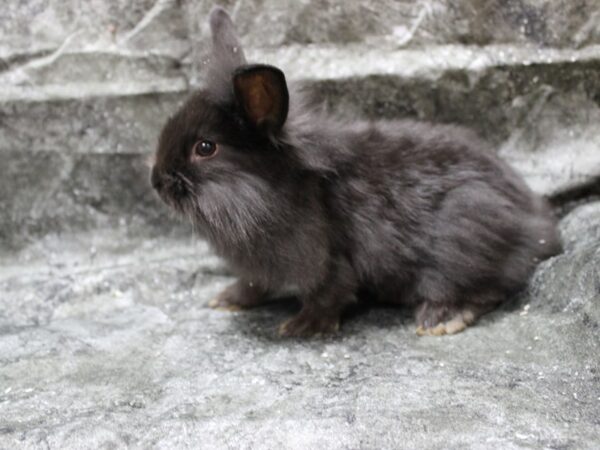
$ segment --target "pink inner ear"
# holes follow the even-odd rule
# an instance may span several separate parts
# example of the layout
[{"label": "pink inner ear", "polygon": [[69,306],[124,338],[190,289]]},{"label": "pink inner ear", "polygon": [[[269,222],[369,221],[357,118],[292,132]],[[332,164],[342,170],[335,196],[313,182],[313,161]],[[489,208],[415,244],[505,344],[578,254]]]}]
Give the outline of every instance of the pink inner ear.
[{"label": "pink inner ear", "polygon": [[272,131],[280,129],[285,121],[288,110],[288,92],[283,73],[278,69],[268,66],[249,66],[239,68],[233,76],[234,91],[237,103],[248,121],[264,131],[268,129]]},{"label": "pink inner ear", "polygon": [[262,82],[261,77],[254,77],[257,78],[249,88],[246,98],[246,109],[249,116],[258,124],[264,120],[272,111],[273,107],[273,102],[268,92],[266,87]]}]

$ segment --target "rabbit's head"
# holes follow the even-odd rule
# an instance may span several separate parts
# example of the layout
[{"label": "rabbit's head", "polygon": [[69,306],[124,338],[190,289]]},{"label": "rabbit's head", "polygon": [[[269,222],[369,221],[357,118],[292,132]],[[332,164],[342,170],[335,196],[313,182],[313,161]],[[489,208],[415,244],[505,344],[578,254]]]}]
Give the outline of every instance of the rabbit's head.
[{"label": "rabbit's head", "polygon": [[279,137],[283,134],[288,111],[289,96],[285,76],[281,70],[267,65],[248,65],[230,17],[222,8],[214,8],[210,16],[213,45],[212,55],[209,61],[207,84],[205,88],[195,93],[176,114],[169,118],[161,133],[151,177],[152,185],[163,200],[177,211],[189,217],[209,234],[226,234],[229,240],[241,240],[254,229],[272,221],[274,214],[281,214],[281,198],[285,183],[293,171],[294,159],[290,152],[286,152]]}]

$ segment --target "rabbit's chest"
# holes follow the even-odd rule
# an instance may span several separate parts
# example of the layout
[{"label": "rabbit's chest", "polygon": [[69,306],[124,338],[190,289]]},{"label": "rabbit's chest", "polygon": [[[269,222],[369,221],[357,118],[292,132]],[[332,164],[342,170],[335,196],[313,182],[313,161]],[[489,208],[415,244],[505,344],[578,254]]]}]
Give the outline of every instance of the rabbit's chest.
[{"label": "rabbit's chest", "polygon": [[249,280],[254,280],[276,291],[293,289],[298,286],[313,286],[319,283],[327,269],[329,259],[328,246],[324,233],[316,233],[299,228],[295,230],[263,236],[236,246],[226,246],[217,251],[228,263],[237,275]]}]

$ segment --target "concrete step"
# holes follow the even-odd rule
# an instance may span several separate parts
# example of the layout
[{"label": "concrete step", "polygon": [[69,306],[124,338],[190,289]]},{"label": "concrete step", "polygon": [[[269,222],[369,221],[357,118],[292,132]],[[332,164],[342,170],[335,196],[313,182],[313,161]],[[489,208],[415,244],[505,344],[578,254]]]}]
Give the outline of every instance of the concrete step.
[{"label": "concrete step", "polygon": [[[496,144],[502,154],[521,172],[536,191],[549,196],[560,195],[595,182],[600,176],[600,132],[597,125],[600,119],[600,45],[573,51],[497,45],[485,47],[447,46],[400,50],[373,48],[362,45],[293,47],[248,50],[251,60],[275,63],[287,71],[289,78],[303,82],[314,96],[324,101],[332,113],[347,117],[386,118],[414,117],[425,120],[468,125]],[[5,163],[0,170],[0,197],[4,205],[0,236],[2,246],[69,229],[87,229],[121,221],[173,228],[164,208],[157,202],[148,185],[147,157],[154,151],[157,135],[164,122],[189,93],[190,66],[175,67],[168,58],[135,54],[84,52],[80,54],[62,54],[48,64],[19,69],[36,84],[6,84],[0,87],[0,149]],[[83,81],[73,81],[68,68],[75,63]],[[6,80],[17,72],[4,73]],[[87,66],[80,63],[94,60]],[[118,60],[113,72],[109,69]]]},{"label": "concrete step", "polygon": [[[539,98],[576,96],[575,101],[583,101],[584,117],[598,103],[600,81],[596,75],[600,62],[600,46],[592,46],[576,51],[507,46],[472,47],[458,46],[437,46],[419,50],[374,49],[360,45],[335,47],[289,47],[276,50],[254,49],[247,52],[251,60],[275,64],[284,69],[289,79],[302,81],[321,99],[325,100],[336,113],[351,117],[394,118],[410,116],[426,120],[460,123],[474,128],[498,144],[508,137],[533,108],[532,101],[540,108]],[[160,125],[186,96],[191,75],[189,66],[173,68],[170,61],[151,57],[149,62],[139,55],[129,56],[121,54],[87,52],[82,54],[64,55],[41,69],[21,69],[29,83],[10,83],[11,75],[6,73],[0,91],[2,126],[0,130],[0,150],[15,150],[21,146],[31,149],[58,149],[62,152],[133,153],[148,151],[152,146]],[[73,81],[69,68],[74,64],[78,67],[80,81]],[[47,131],[41,137],[35,125],[42,121]],[[62,133],[67,117],[70,133]],[[83,61],[95,61],[82,68],[78,65]],[[122,63],[112,69],[115,58]]]},{"label": "concrete step", "polygon": [[[278,0],[250,0],[242,2],[221,0],[220,4],[232,13],[245,47],[256,47],[301,44],[331,44],[369,42],[376,46],[391,43],[398,46],[417,47],[434,44],[455,44],[482,45],[506,43],[577,48],[586,45],[600,43],[600,4],[592,0],[491,0],[486,2],[470,0],[455,1],[439,0],[353,0],[349,1],[325,0],[306,0],[299,2],[282,2]],[[26,59],[27,54],[33,55],[51,52],[65,45],[78,49],[93,46],[135,49],[179,57],[203,47],[207,37],[207,16],[214,3],[209,1],[185,2],[174,0],[116,2],[98,1],[84,9],[76,2],[52,0],[41,3],[31,0],[8,3],[3,10],[3,19],[0,23],[0,57],[9,63]]]}]

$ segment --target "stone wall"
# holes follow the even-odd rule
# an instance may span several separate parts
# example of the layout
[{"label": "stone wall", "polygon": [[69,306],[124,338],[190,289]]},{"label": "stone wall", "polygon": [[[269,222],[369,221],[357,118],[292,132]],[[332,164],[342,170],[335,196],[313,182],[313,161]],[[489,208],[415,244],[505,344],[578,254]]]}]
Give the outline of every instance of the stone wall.
[{"label": "stone wall", "polygon": [[[335,114],[379,118],[410,117],[469,125],[494,142],[541,194],[560,195],[591,183],[600,175],[600,158],[597,151],[600,86],[598,71],[600,3],[592,0],[544,1],[540,0],[482,1],[288,1],[223,2],[232,12],[250,59],[280,65],[291,78],[308,84]],[[117,220],[161,227],[173,227],[151,195],[143,194],[146,184],[133,186],[134,198],[114,197],[105,182],[117,175],[144,183],[145,155],[152,152],[160,125],[194,86],[202,84],[202,63],[208,48],[206,16],[213,2],[172,1],[12,1],[0,13],[0,148],[5,158],[0,191],[7,213],[0,218],[0,246],[16,248],[48,232],[111,225]]]}]

